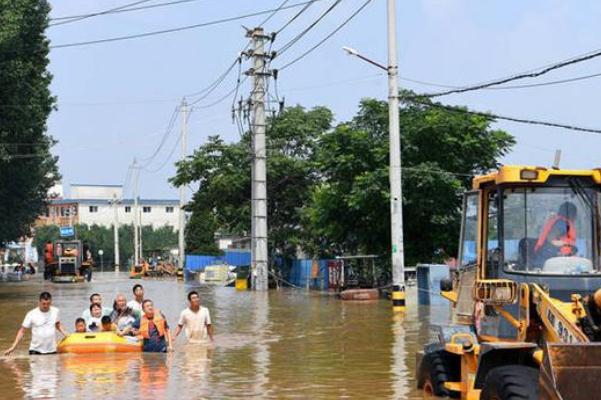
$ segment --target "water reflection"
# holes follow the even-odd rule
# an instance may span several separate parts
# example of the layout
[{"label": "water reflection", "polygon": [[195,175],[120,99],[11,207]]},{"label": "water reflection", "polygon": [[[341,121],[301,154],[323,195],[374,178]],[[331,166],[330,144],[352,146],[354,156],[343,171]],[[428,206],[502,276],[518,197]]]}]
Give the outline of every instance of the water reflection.
[{"label": "water reflection", "polygon": [[253,356],[255,376],[253,380],[254,382],[252,393],[256,395],[265,395],[269,381],[270,354],[267,339],[270,337],[268,316],[269,314],[269,300],[268,293],[253,293],[253,308],[254,320],[253,329],[255,333],[255,350]]},{"label": "water reflection", "polygon": [[396,399],[406,399],[409,391],[407,383],[409,374],[409,363],[407,362],[406,337],[407,332],[404,327],[406,320],[409,316],[404,313],[397,313],[392,316],[393,321],[391,327],[393,338],[393,343],[391,349],[391,369],[393,392],[393,397]]},{"label": "water reflection", "polygon": [[[409,289],[407,313],[403,319],[393,316],[388,300],[369,303],[345,303],[334,297],[300,291],[284,290],[267,294],[237,291],[227,288],[197,288],[173,281],[143,281],[147,293],[165,313],[172,327],[179,313],[186,305],[186,293],[193,288],[200,291],[203,302],[211,311],[216,333],[215,345],[188,345],[182,336],[176,341],[174,354],[119,354],[28,356],[26,344],[19,348],[15,356],[0,359],[0,398],[113,399],[136,398],[359,398],[421,399],[421,394],[415,390],[415,354],[430,338],[430,321],[443,324],[448,322],[448,307],[418,307],[411,301],[416,295]],[[131,281],[115,278],[112,274],[108,279],[77,286],[46,285],[55,298],[65,325],[70,328],[73,320],[79,315],[89,293],[96,292],[111,300],[116,292],[131,293]],[[17,287],[0,285],[0,313],[6,320],[0,327],[0,348],[8,347],[26,311],[33,307],[41,286],[30,284]]]}]

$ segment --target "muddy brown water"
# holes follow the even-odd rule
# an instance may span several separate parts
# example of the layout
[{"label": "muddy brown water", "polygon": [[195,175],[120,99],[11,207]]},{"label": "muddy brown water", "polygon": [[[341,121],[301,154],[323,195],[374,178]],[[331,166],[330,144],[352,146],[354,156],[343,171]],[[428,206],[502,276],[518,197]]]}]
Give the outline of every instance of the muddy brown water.
[{"label": "muddy brown water", "polygon": [[55,306],[60,308],[62,323],[73,332],[73,323],[87,305],[89,294],[96,292],[102,294],[105,305],[110,305],[116,293],[125,293],[130,299],[132,284],[141,282],[147,294],[164,313],[173,329],[180,311],[186,306],[186,293],[193,288],[201,293],[203,304],[210,309],[216,335],[215,347],[186,344],[183,335],[177,340],[173,354],[122,354],[29,356],[27,352],[29,335],[10,357],[0,356],[0,398],[95,399],[151,398],[155,399],[244,398],[358,398],[422,399],[421,393],[415,388],[415,354],[432,336],[431,324],[448,323],[449,306],[417,306],[416,288],[408,288],[408,309],[405,318],[395,318],[386,300],[367,303],[343,302],[333,297],[291,288],[267,293],[237,292],[231,288],[211,288],[170,280],[152,280],[134,281],[112,273],[96,274],[92,283],[58,285],[38,280],[18,283],[0,282],[0,349],[8,349],[26,312],[35,306],[38,293],[46,289],[53,294]]}]

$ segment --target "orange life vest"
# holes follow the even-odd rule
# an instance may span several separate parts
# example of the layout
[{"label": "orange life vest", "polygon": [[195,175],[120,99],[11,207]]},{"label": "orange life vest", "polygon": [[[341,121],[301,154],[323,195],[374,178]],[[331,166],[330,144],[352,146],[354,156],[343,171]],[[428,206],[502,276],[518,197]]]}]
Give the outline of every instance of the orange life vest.
[{"label": "orange life vest", "polygon": [[53,244],[49,243],[48,242],[45,246],[44,254],[46,263],[49,264],[53,262],[54,254],[54,248]]},{"label": "orange life vest", "polygon": [[150,339],[149,330],[149,323],[152,321],[158,331],[160,337],[163,337],[165,335],[166,327],[166,323],[162,316],[161,312],[158,309],[154,311],[154,316],[152,320],[150,320],[144,315],[142,315],[140,322],[139,337],[145,339]]},{"label": "orange life vest", "polygon": [[557,239],[565,243],[560,249],[560,254],[567,255],[571,254],[572,248],[576,243],[576,232],[575,225],[573,221],[563,216],[558,215],[549,220],[545,225],[537,242],[534,249],[536,252],[540,250],[548,239],[548,236],[554,227],[557,222],[562,221],[567,225],[565,234],[564,234]]}]

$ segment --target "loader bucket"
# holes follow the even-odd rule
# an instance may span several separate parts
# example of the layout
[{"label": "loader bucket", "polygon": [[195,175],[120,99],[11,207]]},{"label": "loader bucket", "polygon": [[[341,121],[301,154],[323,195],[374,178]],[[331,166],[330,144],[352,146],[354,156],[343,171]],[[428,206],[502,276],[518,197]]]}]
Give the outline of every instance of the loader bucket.
[{"label": "loader bucket", "polygon": [[600,395],[599,390],[601,382],[601,343],[579,343],[573,344],[547,343],[539,379],[539,393],[541,399],[550,400],[582,400],[594,398]]}]

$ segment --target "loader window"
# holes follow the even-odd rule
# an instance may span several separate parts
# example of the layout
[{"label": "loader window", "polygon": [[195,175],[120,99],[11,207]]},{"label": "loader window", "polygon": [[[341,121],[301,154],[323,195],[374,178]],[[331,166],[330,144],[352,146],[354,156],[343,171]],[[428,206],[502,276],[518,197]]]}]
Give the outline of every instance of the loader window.
[{"label": "loader window", "polygon": [[567,275],[596,273],[598,269],[594,265],[596,235],[593,228],[597,223],[599,215],[597,204],[598,191],[588,188],[568,186],[570,187],[558,187],[506,189],[503,193],[503,256],[506,272],[525,272],[539,274]]},{"label": "loader window", "polygon": [[464,200],[464,211],[462,225],[460,253],[460,261],[459,266],[461,267],[475,264],[477,261],[477,244],[476,246],[478,227],[478,197],[476,193],[468,193]]}]

